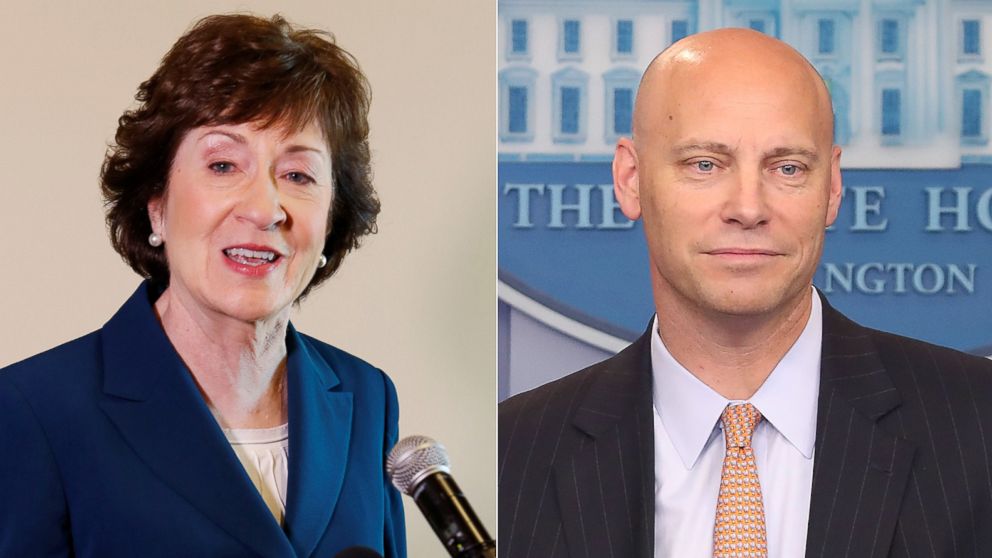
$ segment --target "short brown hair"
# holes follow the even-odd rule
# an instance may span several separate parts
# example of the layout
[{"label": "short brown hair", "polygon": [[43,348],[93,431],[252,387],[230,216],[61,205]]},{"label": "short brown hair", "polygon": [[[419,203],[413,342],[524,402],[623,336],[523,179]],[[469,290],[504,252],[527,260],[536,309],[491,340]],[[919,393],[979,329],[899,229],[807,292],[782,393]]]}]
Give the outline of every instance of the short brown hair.
[{"label": "short brown hair", "polygon": [[164,194],[172,162],[180,142],[189,130],[206,125],[258,122],[264,127],[278,125],[291,130],[301,129],[316,118],[324,134],[331,153],[334,190],[324,250],[328,263],[318,270],[300,297],[335,273],[346,253],[357,247],[362,236],[375,232],[380,205],[372,185],[367,117],[370,100],[369,85],[353,57],[335,44],[333,36],[321,31],[294,27],[279,15],[266,19],[250,15],[214,15],[200,20],[172,46],[151,78],[141,84],[135,98],[140,106],[121,115],[114,143],[109,149],[101,170],[101,185],[106,207],[106,219],[113,247],[137,273],[161,285],[168,285],[169,271],[164,251],[147,244],[151,229],[147,208],[149,201]]}]

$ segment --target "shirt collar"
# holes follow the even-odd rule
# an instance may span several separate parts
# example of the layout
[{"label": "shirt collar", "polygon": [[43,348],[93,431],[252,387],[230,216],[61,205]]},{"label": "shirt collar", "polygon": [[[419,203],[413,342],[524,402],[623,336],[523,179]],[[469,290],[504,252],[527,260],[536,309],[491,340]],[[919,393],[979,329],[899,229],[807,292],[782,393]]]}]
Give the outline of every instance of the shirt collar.
[{"label": "shirt collar", "polygon": [[[768,422],[792,445],[808,459],[812,456],[815,439],[815,430],[822,336],[822,310],[820,301],[815,290],[811,289],[812,303],[810,316],[800,336],[775,367],[764,383],[750,400]],[[686,370],[669,352],[658,334],[657,315],[652,325],[651,351],[654,386],[654,406],[686,469],[692,468],[708,442],[724,409],[731,400],[726,399]]]}]

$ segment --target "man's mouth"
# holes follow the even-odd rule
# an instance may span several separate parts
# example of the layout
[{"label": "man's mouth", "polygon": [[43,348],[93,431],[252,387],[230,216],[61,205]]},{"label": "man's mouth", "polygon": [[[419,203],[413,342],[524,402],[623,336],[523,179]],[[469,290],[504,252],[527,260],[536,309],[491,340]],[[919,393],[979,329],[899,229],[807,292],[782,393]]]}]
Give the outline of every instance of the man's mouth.
[{"label": "man's mouth", "polygon": [[225,256],[238,264],[255,267],[276,262],[282,256],[275,252],[267,250],[256,250],[239,247],[223,249]]},{"label": "man's mouth", "polygon": [[742,248],[722,248],[710,250],[705,253],[712,255],[743,256],[775,256],[782,255],[780,252],[768,249]]}]

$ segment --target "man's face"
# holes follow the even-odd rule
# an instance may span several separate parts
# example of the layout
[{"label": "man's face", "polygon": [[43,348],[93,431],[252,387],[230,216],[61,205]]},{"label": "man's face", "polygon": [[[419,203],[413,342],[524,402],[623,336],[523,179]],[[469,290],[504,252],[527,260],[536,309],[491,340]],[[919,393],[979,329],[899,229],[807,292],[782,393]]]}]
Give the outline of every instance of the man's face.
[{"label": "man's face", "polygon": [[783,65],[755,70],[734,62],[720,69],[700,65],[672,73],[658,102],[642,110],[636,143],[636,199],[620,202],[629,218],[642,213],[652,267],[652,283],[659,302],[674,297],[704,311],[728,315],[763,315],[795,300],[808,289],[821,254],[825,229],[836,217],[840,199],[839,148],[832,146],[829,110],[816,103],[818,84]]}]

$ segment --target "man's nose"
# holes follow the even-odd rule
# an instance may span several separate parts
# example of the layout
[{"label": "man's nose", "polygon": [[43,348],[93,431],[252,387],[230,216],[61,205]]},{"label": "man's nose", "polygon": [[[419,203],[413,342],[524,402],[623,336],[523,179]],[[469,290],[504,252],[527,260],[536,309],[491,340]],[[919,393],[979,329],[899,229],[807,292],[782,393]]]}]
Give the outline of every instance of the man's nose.
[{"label": "man's nose", "polygon": [[272,230],[286,221],[287,215],[282,205],[277,180],[270,172],[259,172],[257,176],[247,184],[243,192],[237,208],[237,215],[238,219],[249,222],[261,230]]},{"label": "man's nose", "polygon": [[764,183],[762,174],[760,170],[747,171],[741,170],[728,182],[725,202],[723,206],[721,216],[724,221],[749,229],[763,225],[767,222],[770,215],[767,197],[767,187]]}]

